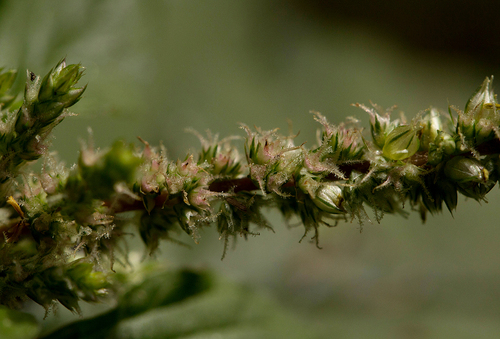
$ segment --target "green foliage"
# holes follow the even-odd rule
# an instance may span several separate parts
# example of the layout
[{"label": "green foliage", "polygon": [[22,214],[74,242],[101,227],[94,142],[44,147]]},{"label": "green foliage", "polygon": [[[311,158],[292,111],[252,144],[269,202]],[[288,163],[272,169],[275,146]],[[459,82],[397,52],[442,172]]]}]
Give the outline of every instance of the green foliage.
[{"label": "green foliage", "polygon": [[[42,334],[41,338],[53,339],[74,338],[131,338],[205,338],[213,336],[220,338],[276,338],[284,335],[279,323],[283,318],[297,324],[297,319],[291,319],[284,310],[251,289],[220,280],[203,271],[185,270],[171,270],[166,271],[156,264],[127,275],[116,274],[115,279],[121,283],[117,306],[106,312],[95,317],[74,322],[49,333]],[[306,331],[298,325],[293,325],[287,331],[287,338],[295,338],[312,337],[310,330]]]},{"label": "green foliage", "polygon": [[[202,146],[198,156],[189,153],[183,160],[169,160],[164,149],[152,147],[142,139],[142,149],[116,142],[108,150],[96,151],[90,143],[82,148],[78,164],[69,170],[47,153],[46,139],[52,129],[71,113],[66,110],[79,100],[86,87],[75,87],[83,74],[81,65],[66,65],[64,59],[42,79],[29,71],[23,103],[15,103],[16,96],[10,93],[16,71],[0,72],[0,197],[2,241],[0,245],[0,304],[15,308],[28,298],[48,309],[57,301],[70,310],[79,312],[79,300],[97,301],[115,288],[111,272],[115,261],[127,262],[123,249],[125,229],[122,213],[133,211],[138,217],[135,226],[149,253],[154,253],[161,239],[175,241],[175,233],[182,230],[198,241],[200,228],[215,224],[224,245],[223,257],[230,238],[259,234],[255,229],[272,229],[261,212],[264,207],[276,207],[288,222],[298,218],[304,226],[304,238],[312,231],[312,238],[319,247],[319,226],[335,224],[339,221],[357,219],[360,225],[369,220],[366,207],[372,209],[378,223],[386,212],[407,215],[402,206],[408,203],[420,212],[424,221],[427,213],[441,212],[444,203],[451,212],[456,208],[458,192],[481,202],[498,181],[500,144],[498,103],[492,89],[491,79],[487,79],[469,100],[464,111],[451,108],[446,116],[433,107],[407,123],[404,118],[391,120],[391,111],[375,105],[371,108],[356,104],[370,115],[372,141],[367,140],[355,119],[334,126],[320,113],[314,112],[314,118],[321,125],[316,146],[294,145],[294,135],[280,135],[277,130],[265,131],[242,126],[246,133],[245,156],[241,156],[233,145],[234,137],[218,140],[217,136],[199,137]],[[145,311],[143,302],[150,304],[160,300],[151,299],[143,300],[123,300],[124,308],[115,310],[114,320]],[[44,163],[41,173],[30,173],[24,169],[26,164],[43,156]],[[172,288],[189,284],[178,278]],[[23,182],[17,181],[22,170]]]},{"label": "green foliage", "polygon": [[33,339],[37,337],[40,331],[39,326],[35,319],[32,315],[22,312],[15,310],[10,309],[5,306],[0,306],[0,338],[11,339]]}]

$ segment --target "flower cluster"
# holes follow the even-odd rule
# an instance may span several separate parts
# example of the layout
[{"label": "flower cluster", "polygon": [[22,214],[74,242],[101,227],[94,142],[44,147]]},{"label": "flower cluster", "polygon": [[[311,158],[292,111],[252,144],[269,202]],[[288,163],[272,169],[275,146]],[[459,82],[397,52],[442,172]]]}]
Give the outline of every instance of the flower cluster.
[{"label": "flower cluster", "polygon": [[[288,222],[298,218],[304,227],[304,238],[312,231],[312,239],[319,247],[319,226],[335,224],[342,220],[358,220],[360,225],[369,220],[368,206],[379,223],[385,213],[409,214],[402,208],[407,203],[419,211],[424,221],[427,214],[441,211],[444,204],[451,212],[456,208],[458,193],[482,201],[500,178],[500,107],[492,89],[492,79],[487,78],[466,104],[464,111],[451,107],[446,115],[431,107],[408,122],[405,118],[391,119],[392,108],[385,110],[378,106],[355,105],[370,115],[371,140],[365,137],[355,118],[334,126],[321,113],[313,112],[314,119],[320,124],[317,145],[309,149],[294,143],[295,135],[282,135],[276,130],[267,131],[242,125],[245,135],[243,157],[233,144],[237,136],[219,140],[217,135],[202,136],[195,132],[201,142],[201,151],[181,159],[168,159],[164,147],[153,147],[141,137],[142,147],[136,147],[116,141],[109,149],[96,151],[91,142],[83,147],[77,164],[69,169],[48,153],[46,139],[52,128],[70,114],[67,109],[79,100],[86,86],[76,87],[83,73],[81,65],[66,65],[64,59],[42,79],[29,71],[23,100],[18,102],[10,90],[16,71],[0,72],[0,232],[0,303],[13,307],[28,298],[48,308],[57,300],[68,309],[78,311],[78,300],[95,301],[113,289],[107,277],[115,262],[125,264],[124,238],[129,231],[124,228],[132,220],[149,254],[155,253],[161,239],[175,242],[175,232],[184,231],[198,241],[200,228],[215,224],[224,245],[223,257],[231,238],[258,234],[256,228],[272,229],[261,210],[266,207],[275,207]],[[26,164],[43,156],[42,173],[30,173],[24,170]],[[22,183],[15,181],[23,169]],[[137,219],[126,219],[133,210]]]}]

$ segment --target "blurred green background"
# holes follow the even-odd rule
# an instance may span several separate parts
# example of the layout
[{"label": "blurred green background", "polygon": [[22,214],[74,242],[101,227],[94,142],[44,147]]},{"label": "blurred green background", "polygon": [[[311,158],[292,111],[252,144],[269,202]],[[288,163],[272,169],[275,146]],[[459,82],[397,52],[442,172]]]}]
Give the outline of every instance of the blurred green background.
[{"label": "blurred green background", "polygon": [[[368,128],[368,115],[350,104],[375,102],[387,108],[395,103],[409,118],[432,105],[445,110],[449,104],[461,107],[486,76],[499,74],[498,56],[500,52],[498,3],[490,1],[452,1],[396,2],[295,0],[291,1],[231,0],[192,1],[84,0],[17,1],[0,1],[0,65],[44,74],[64,56],[70,64],[81,62],[87,69],[83,82],[89,83],[84,99],[72,109],[80,115],[65,120],[54,132],[53,148],[68,165],[76,161],[80,140],[88,139],[88,127],[92,128],[96,146],[106,147],[119,138],[138,144],[136,135],[157,146],[162,141],[173,160],[199,148],[197,138],[183,131],[188,126],[202,132],[208,129],[224,136],[242,135],[238,122],[270,129],[278,127],[287,132],[287,118],[293,122],[294,131],[301,130],[296,142],[314,144],[317,126],[308,111],[321,111],[333,124],[343,121],[346,116],[355,116]],[[164,242],[156,259],[170,267],[208,268],[225,279],[252,287],[268,296],[288,312],[283,331],[299,322],[310,338],[496,338],[500,333],[500,231],[497,214],[500,195],[496,187],[489,195],[489,204],[461,199],[456,213],[432,216],[422,225],[415,211],[408,219],[386,215],[380,224],[365,223],[362,234],[356,221],[320,231],[321,250],[304,240],[300,245],[301,228],[287,229],[279,215],[268,213],[276,233],[264,231],[258,237],[240,241],[221,263],[223,245],[213,228],[204,231],[199,246],[181,234],[178,238],[192,245],[190,249]],[[41,322],[47,330],[80,318],[60,308],[58,313]],[[84,317],[100,312],[103,306],[84,306]],[[132,259],[141,257],[143,249],[138,245],[130,249]],[[44,316],[40,307],[28,306],[40,320]]]}]

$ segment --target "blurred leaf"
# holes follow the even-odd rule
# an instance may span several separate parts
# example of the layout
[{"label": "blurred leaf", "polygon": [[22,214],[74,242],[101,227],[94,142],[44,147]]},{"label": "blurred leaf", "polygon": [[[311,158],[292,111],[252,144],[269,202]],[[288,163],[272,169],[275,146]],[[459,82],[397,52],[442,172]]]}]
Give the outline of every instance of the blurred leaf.
[{"label": "blurred leaf", "polygon": [[34,316],[26,313],[14,310],[9,309],[4,306],[0,306],[0,339],[25,339],[36,338],[40,330],[39,325],[36,320]]},{"label": "blurred leaf", "polygon": [[114,310],[96,317],[75,322],[43,337],[47,339],[64,338],[78,339],[91,338],[112,338],[116,339],[133,338],[198,338],[216,337],[222,339],[229,338],[296,338],[311,337],[311,333],[304,332],[300,322],[290,318],[286,311],[269,299],[253,290],[240,285],[219,280],[204,272],[196,272],[188,270],[164,271],[157,269],[143,275],[141,281],[126,289],[119,298],[119,305]]},{"label": "blurred leaf", "polygon": [[[210,282],[211,278],[206,272],[196,272],[186,269],[174,271],[167,271],[160,269],[155,265],[156,270],[148,267],[128,276],[123,276],[124,290],[120,293],[118,305],[117,307],[106,313],[93,318],[81,320],[70,324],[43,338],[108,338],[114,326],[121,321],[135,315],[140,314],[148,310],[178,302],[189,297],[203,292],[210,287]],[[133,283],[129,282],[137,278],[140,281]],[[119,274],[117,279],[120,279]]]}]

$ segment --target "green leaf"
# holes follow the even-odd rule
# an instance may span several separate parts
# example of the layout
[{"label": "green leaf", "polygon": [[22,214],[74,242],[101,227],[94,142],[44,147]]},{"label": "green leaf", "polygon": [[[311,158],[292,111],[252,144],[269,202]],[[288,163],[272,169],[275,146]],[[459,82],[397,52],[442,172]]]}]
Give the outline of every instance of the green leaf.
[{"label": "green leaf", "polygon": [[4,306],[0,306],[0,339],[27,339],[36,338],[40,332],[40,328],[38,323],[33,315],[15,310],[11,310]]}]

